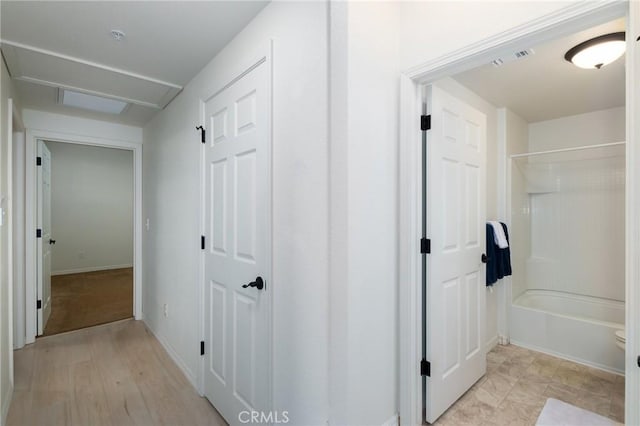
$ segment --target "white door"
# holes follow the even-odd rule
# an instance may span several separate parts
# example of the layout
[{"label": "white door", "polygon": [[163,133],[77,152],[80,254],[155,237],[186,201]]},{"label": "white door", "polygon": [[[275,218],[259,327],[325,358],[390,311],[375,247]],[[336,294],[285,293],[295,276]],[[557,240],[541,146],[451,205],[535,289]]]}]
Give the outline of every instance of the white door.
[{"label": "white door", "polygon": [[37,294],[38,302],[40,307],[37,311],[38,323],[38,335],[42,335],[51,313],[51,202],[51,157],[50,152],[43,141],[38,141],[37,153],[40,164],[37,168],[38,179],[37,180],[37,215],[38,229],[41,230],[41,237],[37,239],[38,257],[38,289]]},{"label": "white door", "polygon": [[433,422],[486,372],[485,343],[485,269],[480,259],[485,248],[485,232],[486,212],[485,208],[486,116],[435,86],[429,86],[427,92],[428,110],[431,116],[431,129],[427,133],[427,234],[431,241],[431,254],[427,255],[426,334],[426,358],[430,363],[431,371],[426,380],[426,421]]},{"label": "white door", "polygon": [[[205,395],[230,424],[238,424],[249,417],[238,418],[242,411],[269,411],[270,402],[271,344],[270,300],[272,291],[269,278],[270,252],[270,101],[268,63],[262,63],[211,99],[205,105],[206,144],[204,149],[205,169],[205,361]],[[261,289],[255,286],[261,279],[265,286]]]}]

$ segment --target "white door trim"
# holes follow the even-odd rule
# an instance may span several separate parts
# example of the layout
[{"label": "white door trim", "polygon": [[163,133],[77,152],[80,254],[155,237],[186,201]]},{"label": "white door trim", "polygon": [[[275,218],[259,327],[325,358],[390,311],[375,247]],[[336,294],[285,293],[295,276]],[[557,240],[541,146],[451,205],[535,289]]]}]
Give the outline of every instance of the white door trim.
[{"label": "white door trim", "polygon": [[[10,194],[11,206],[10,216],[12,237],[12,245],[10,265],[14,265],[11,269],[10,294],[11,308],[9,312],[9,318],[11,333],[12,348],[24,346],[24,320],[20,323],[14,321],[16,317],[24,318],[24,305],[18,302],[23,301],[23,296],[17,295],[17,291],[24,295],[24,273],[18,274],[20,281],[16,283],[15,267],[24,270],[24,241],[22,240],[19,249],[13,242],[19,240],[24,232],[24,204],[20,205],[16,204],[16,199],[24,196],[24,181],[18,178],[24,170],[24,162],[14,161],[15,154],[24,155],[24,142],[16,153],[17,143],[14,136],[18,133],[22,134],[22,139],[26,136],[23,122],[15,102],[10,97],[9,102],[11,113],[11,119],[8,126],[8,132],[12,151],[11,172],[12,189]],[[10,359],[11,365],[10,370],[13,375],[13,353]],[[13,218],[20,218],[18,221]]]},{"label": "white door trim", "polygon": [[[267,398],[268,406],[273,408],[273,390],[274,382],[273,378],[274,364],[273,304],[277,293],[277,280],[273,270],[273,146],[274,142],[273,133],[273,106],[274,102],[273,89],[273,39],[257,46],[254,51],[231,63],[227,63],[225,69],[229,71],[220,76],[210,85],[212,89],[202,94],[199,104],[199,120],[194,126],[203,126],[207,132],[211,130],[206,127],[205,104],[212,98],[254,69],[262,64],[267,67],[269,90],[269,140],[267,145],[269,193],[267,197],[267,207],[266,211],[268,227],[266,235],[269,247],[265,264],[265,281],[269,283],[269,289],[271,293],[270,302],[267,307],[269,322],[268,329],[270,330],[269,347],[265,356],[269,357],[269,394]],[[201,341],[206,341],[205,330],[205,254],[204,250],[199,250],[198,299],[199,336]],[[205,235],[205,220],[206,214],[205,207],[205,144],[200,145],[200,235]],[[205,358],[201,356],[199,362],[197,380],[197,389],[200,395],[204,397]]]},{"label": "white door trim", "polygon": [[[420,303],[420,256],[418,242],[420,235],[420,218],[419,211],[421,196],[421,169],[419,116],[421,112],[419,85],[434,82],[442,78],[488,63],[495,57],[523,46],[536,45],[624,15],[629,10],[629,3],[624,1],[606,0],[601,2],[578,2],[555,12],[409,69],[400,75],[400,88],[399,195],[399,360],[400,418],[403,425],[418,425],[422,423],[422,387],[419,375],[421,310]],[[639,338],[640,326],[636,326],[640,315],[636,310],[627,309],[627,373],[626,414],[629,424],[640,424],[640,408],[631,402],[640,400],[640,370],[635,364],[635,358],[640,351],[640,341],[629,343],[629,336]],[[640,291],[636,283],[640,277],[640,268],[638,258],[640,254],[640,230],[631,234],[631,224],[627,221],[627,235],[633,235],[633,241],[628,241],[627,252],[627,302],[636,301],[635,306],[640,305]],[[627,149],[627,171],[637,164],[640,168],[640,153],[629,148],[640,141],[639,129],[629,127]],[[627,203],[627,217],[637,217],[640,210],[640,185],[635,185],[627,174],[627,194],[638,193],[634,207]],[[627,123],[632,121],[630,104],[638,103],[633,93],[627,93]],[[627,79],[633,74],[633,69],[627,68]],[[506,329],[506,324],[498,324],[499,329]],[[638,4],[631,8],[637,15]],[[499,306],[498,309],[507,310],[508,306]],[[629,355],[632,346],[635,351],[633,356]],[[499,299],[506,304],[505,296]],[[506,201],[499,198],[499,204]],[[506,322],[505,315],[500,318]]]},{"label": "white door trim", "polygon": [[627,86],[626,101],[626,135],[627,139],[626,148],[626,238],[626,315],[625,394],[625,424],[634,425],[640,424],[640,408],[637,402],[640,400],[640,224],[638,220],[640,216],[640,187],[638,171],[640,167],[640,122],[636,119],[640,113],[640,82],[638,78],[640,71],[640,41],[635,41],[640,35],[640,2],[630,0],[627,23],[626,82]]},{"label": "white door trim", "polygon": [[[15,104],[12,98],[7,99],[7,147],[5,152],[7,168],[6,172],[7,186],[7,191],[4,195],[4,210],[1,214],[5,215],[6,221],[3,225],[6,233],[7,249],[6,257],[7,259],[7,280],[8,284],[6,298],[7,298],[8,338],[9,360],[8,358],[10,391],[12,394],[14,385],[14,373],[13,368],[14,362],[13,351],[14,341],[13,330],[14,330],[13,317],[14,267],[14,251],[13,240],[14,236],[13,181],[14,166],[13,161],[13,134],[14,130],[20,130],[13,127],[14,117],[20,117],[16,112]],[[4,421],[6,413],[3,405],[0,420]],[[1,405],[6,401],[0,401]],[[22,125],[19,121],[17,124]]]},{"label": "white door trim", "polygon": [[36,215],[36,152],[37,140],[43,140],[93,146],[123,149],[132,151],[134,159],[134,206],[133,213],[134,235],[134,317],[137,321],[143,318],[142,303],[142,151],[142,144],[110,139],[85,136],[67,133],[27,129],[25,141],[26,147],[25,157],[26,161],[25,170],[26,177],[25,188],[25,230],[27,237],[25,243],[25,259],[26,263],[25,280],[25,317],[15,319],[19,321],[25,320],[25,343],[29,344],[34,342],[37,335],[36,286],[37,251],[36,246],[35,230],[37,226]]}]

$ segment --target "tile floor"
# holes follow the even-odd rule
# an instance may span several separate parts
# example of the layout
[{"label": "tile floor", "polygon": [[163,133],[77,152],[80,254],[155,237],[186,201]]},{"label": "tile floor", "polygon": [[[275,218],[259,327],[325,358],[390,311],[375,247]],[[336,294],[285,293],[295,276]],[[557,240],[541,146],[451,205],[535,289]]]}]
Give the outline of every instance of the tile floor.
[{"label": "tile floor", "polygon": [[624,377],[613,374],[512,345],[504,346],[497,345],[487,356],[487,374],[481,379],[448,410],[442,415],[435,424],[440,426],[457,425],[534,425],[547,399],[554,398],[624,423]]}]

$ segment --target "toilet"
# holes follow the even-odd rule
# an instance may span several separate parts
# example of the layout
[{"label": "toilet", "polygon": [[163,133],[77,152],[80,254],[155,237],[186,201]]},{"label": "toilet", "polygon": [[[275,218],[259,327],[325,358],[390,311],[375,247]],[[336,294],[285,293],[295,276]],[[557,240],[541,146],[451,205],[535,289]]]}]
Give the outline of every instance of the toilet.
[{"label": "toilet", "polygon": [[626,342],[625,330],[624,329],[622,330],[617,330],[615,331],[616,341],[616,345],[621,349],[624,351]]}]

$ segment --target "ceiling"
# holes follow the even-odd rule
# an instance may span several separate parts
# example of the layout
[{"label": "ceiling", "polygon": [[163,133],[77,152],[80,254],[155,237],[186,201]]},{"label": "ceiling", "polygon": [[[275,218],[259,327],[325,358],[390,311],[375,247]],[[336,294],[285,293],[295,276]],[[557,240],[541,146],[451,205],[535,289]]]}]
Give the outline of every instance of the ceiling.
[{"label": "ceiling", "polygon": [[[259,13],[269,1],[215,1],[199,2],[177,1],[149,2],[73,1],[4,1],[0,2],[2,53],[15,83],[23,107],[135,125],[143,125],[170,102],[183,88],[227,43]],[[122,114],[116,115],[87,111],[58,104],[58,87],[127,101],[131,104]],[[111,30],[121,30],[126,36],[118,42],[111,35]]]},{"label": "ceiling", "polygon": [[625,30],[625,22],[623,18],[538,46],[532,46],[534,54],[496,67],[490,64],[456,75],[454,79],[497,107],[507,107],[530,123],[542,121],[625,105],[625,74],[624,57],[598,70],[581,69],[568,62],[564,58],[565,53],[574,46],[596,36]]}]

